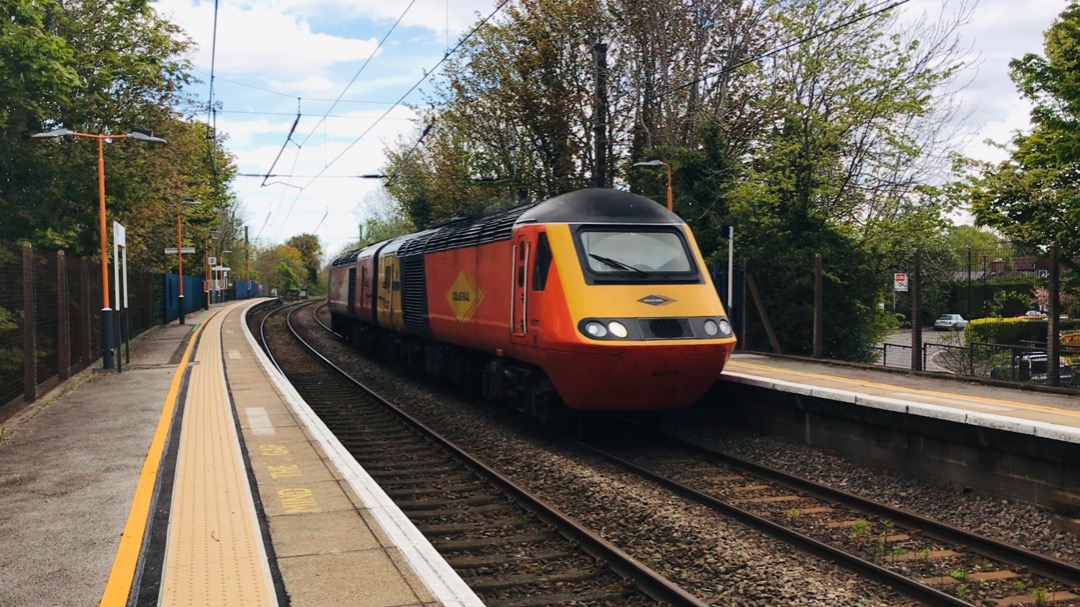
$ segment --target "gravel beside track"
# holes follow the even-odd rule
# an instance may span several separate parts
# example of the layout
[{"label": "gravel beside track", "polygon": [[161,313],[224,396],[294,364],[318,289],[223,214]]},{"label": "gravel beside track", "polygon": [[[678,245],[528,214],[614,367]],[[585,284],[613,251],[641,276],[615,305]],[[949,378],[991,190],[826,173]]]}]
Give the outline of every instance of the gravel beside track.
[{"label": "gravel beside track", "polygon": [[862,466],[825,451],[778,439],[735,432],[718,432],[700,428],[686,428],[682,433],[683,438],[741,457],[763,463],[772,467],[915,512],[925,516],[1072,563],[1080,562],[1080,538],[1053,528],[1053,513],[1043,508],[1015,500],[1008,500],[953,484],[925,480],[886,468]]}]

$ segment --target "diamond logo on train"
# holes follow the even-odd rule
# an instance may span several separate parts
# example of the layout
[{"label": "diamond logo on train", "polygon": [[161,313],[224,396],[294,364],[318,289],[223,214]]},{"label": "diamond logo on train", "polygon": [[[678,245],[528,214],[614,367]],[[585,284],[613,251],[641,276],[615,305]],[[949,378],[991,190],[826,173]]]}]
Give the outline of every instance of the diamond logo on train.
[{"label": "diamond logo on train", "polygon": [[638,301],[645,304],[655,306],[661,306],[675,302],[671,299],[660,295],[650,295],[640,299]]},{"label": "diamond logo on train", "polygon": [[446,296],[450,306],[459,322],[468,323],[483,301],[484,295],[468,272],[461,271],[455,280]]}]

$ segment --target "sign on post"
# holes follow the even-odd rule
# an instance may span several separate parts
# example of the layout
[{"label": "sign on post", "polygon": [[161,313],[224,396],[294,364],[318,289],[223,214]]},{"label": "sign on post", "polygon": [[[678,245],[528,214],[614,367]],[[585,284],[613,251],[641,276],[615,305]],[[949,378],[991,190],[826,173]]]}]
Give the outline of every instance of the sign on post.
[{"label": "sign on post", "polygon": [[[122,372],[122,367],[120,360],[121,344],[125,345],[126,362],[130,364],[130,322],[128,312],[128,277],[126,251],[126,227],[114,221],[113,225],[114,257],[114,270],[115,308],[119,314],[118,321],[115,325],[116,331],[116,364],[117,372]],[[123,296],[121,300],[121,272],[122,270]]]},{"label": "sign on post", "polygon": [[904,292],[908,291],[908,275],[902,272],[894,273],[894,291],[900,292]]},{"label": "sign on post", "polygon": [[[173,255],[178,253],[178,249],[175,247],[166,247],[164,250],[165,254]],[[184,255],[185,254],[192,254],[196,251],[194,247],[183,247],[182,251]]]}]

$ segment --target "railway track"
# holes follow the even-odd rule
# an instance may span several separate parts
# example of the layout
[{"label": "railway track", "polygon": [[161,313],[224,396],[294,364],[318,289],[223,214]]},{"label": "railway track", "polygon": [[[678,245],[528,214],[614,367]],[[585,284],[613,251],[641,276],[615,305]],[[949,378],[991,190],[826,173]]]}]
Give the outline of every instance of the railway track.
[{"label": "railway track", "polygon": [[554,605],[636,606],[640,605],[705,606],[700,601],[506,479],[364,387],[307,347],[291,328],[289,316],[302,310],[310,314],[310,305],[251,313],[249,320],[261,336],[263,347],[314,411],[486,604],[507,607]]},{"label": "railway track", "polygon": [[[855,572],[862,578],[879,582],[924,605],[1060,605],[1080,605],[1080,597],[1072,591],[1080,586],[1080,571],[1071,565],[919,517],[915,515],[696,446],[631,430],[608,433],[622,439],[616,443],[567,443],[602,458],[634,476],[645,479],[730,518],[735,518],[804,551],[812,552]],[[566,438],[550,438],[557,443]]]},{"label": "railway track", "polygon": [[885,583],[903,594],[929,605],[994,605],[1001,607],[1024,605],[1080,606],[1080,567],[911,513],[905,510],[848,493],[758,464],[648,431],[630,430],[616,434],[620,443],[579,442],[581,447],[635,474],[642,475],[684,497],[728,515],[802,549],[830,559],[866,577]]}]

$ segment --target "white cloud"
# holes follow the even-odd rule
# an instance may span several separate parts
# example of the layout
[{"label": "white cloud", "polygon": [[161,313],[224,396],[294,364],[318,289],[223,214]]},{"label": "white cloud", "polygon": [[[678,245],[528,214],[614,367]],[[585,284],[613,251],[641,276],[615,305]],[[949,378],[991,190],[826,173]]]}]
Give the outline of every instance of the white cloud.
[{"label": "white cloud", "polygon": [[303,77],[320,72],[336,64],[360,61],[369,57],[377,46],[377,39],[368,37],[361,39],[347,38],[313,31],[308,19],[289,12],[282,12],[272,3],[221,4],[217,19],[216,49],[214,42],[214,5],[208,1],[194,6],[187,0],[160,0],[156,5],[161,14],[176,21],[198,45],[192,56],[194,64],[204,70],[210,70],[212,52],[215,73],[222,76],[241,75],[248,79],[263,77],[282,79]]},{"label": "white cloud", "polygon": [[1028,53],[1043,54],[1043,34],[1065,7],[1065,3],[1047,1],[1018,3],[1013,0],[982,0],[975,7],[972,22],[961,27],[962,44],[971,44],[972,52],[968,58],[974,71],[971,81],[960,94],[966,105],[974,110],[969,122],[971,132],[963,152],[978,159],[993,161],[1004,160],[1006,152],[997,147],[985,144],[987,139],[1006,144],[1016,132],[1029,129],[1030,104],[1021,97],[1009,75],[1009,62]]},{"label": "white cloud", "polygon": [[389,2],[382,0],[352,0],[309,2],[305,0],[278,3],[282,7],[288,6],[288,11],[322,15],[335,15],[345,19],[366,19],[378,22],[381,27],[388,28],[404,13],[401,23],[402,27],[418,27],[428,30],[436,37],[448,38],[451,47],[456,36],[471,27],[477,20],[477,13],[486,18],[497,4],[494,0],[414,0],[407,13],[405,9],[408,5],[405,1]]}]

